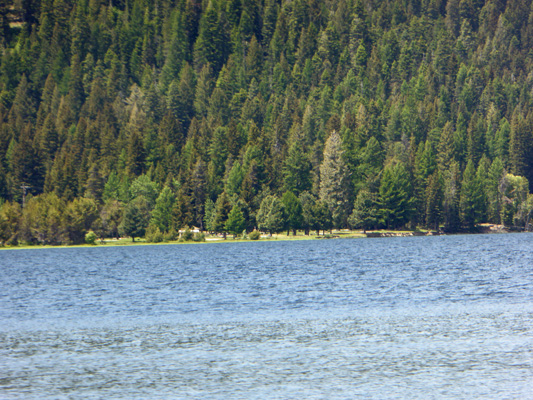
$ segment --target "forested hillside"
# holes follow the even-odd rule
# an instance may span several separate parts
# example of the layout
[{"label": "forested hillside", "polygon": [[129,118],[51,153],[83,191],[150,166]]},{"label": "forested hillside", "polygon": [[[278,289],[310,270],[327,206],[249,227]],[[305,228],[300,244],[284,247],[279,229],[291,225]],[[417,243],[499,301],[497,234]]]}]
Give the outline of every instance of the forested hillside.
[{"label": "forested hillside", "polygon": [[533,183],[533,6],[525,0],[27,0],[0,2],[0,203],[0,242],[77,243],[92,228],[100,235],[171,236],[187,225],[219,232],[258,228],[268,232],[292,229],[439,227],[449,232],[474,229],[478,223],[488,222],[524,228],[533,205],[528,181]]}]

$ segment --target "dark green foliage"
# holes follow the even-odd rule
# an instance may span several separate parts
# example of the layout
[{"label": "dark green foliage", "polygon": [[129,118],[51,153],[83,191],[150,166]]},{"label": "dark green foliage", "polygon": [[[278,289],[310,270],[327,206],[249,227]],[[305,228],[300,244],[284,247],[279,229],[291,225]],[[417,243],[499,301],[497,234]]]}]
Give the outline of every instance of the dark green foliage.
[{"label": "dark green foliage", "polygon": [[134,242],[136,237],[141,237],[144,235],[149,222],[150,214],[149,202],[142,196],[138,196],[125,207],[121,224],[118,228],[122,235],[131,237]]},{"label": "dark green foliage", "polygon": [[363,188],[358,194],[354,204],[352,213],[348,220],[349,223],[352,228],[359,228],[365,231],[374,228],[378,225],[376,195]]},{"label": "dark green foliage", "polygon": [[317,201],[314,206],[312,212],[314,217],[313,222],[313,229],[315,229],[318,235],[321,228],[324,231],[333,229],[333,222],[331,212],[326,202],[322,201]]},{"label": "dark green foliage", "polygon": [[461,187],[460,203],[461,209],[461,219],[464,227],[469,230],[472,230],[477,222],[479,221],[479,217],[481,205],[481,189],[476,178],[474,165],[472,161],[469,161],[463,175]]},{"label": "dark green foliage", "polygon": [[[531,91],[533,33],[528,2],[463,0],[351,1],[297,0],[291,2],[230,0],[224,1],[115,1],[63,2],[26,0],[0,6],[0,199],[22,205],[23,192],[40,198],[31,207],[54,210],[56,199],[65,206],[58,220],[41,218],[34,224],[24,217],[1,240],[55,243],[84,240],[79,227],[66,215],[66,207],[80,197],[94,200],[99,218],[93,222],[97,235],[116,235],[116,220],[106,218],[110,201],[119,201],[124,209],[139,196],[144,196],[151,212],[162,187],[175,198],[171,216],[158,217],[157,227],[164,236],[190,225],[222,232],[233,205],[238,203],[249,231],[254,228],[262,200],[269,194],[279,196],[288,191],[298,197],[302,206],[302,228],[307,232],[318,229],[387,226],[391,228],[444,225],[444,230],[455,231],[487,221],[518,225],[529,207],[523,195],[509,203],[500,188],[505,173],[533,182],[533,98]],[[296,226],[290,213],[283,217],[282,226]]]},{"label": "dark green foliage", "polygon": [[284,205],[285,211],[286,230],[293,230],[293,235],[296,236],[296,230],[301,228],[303,223],[302,206],[299,199],[293,192],[288,191],[283,194],[281,199]]},{"label": "dark green foliage", "polygon": [[413,211],[411,192],[411,181],[407,171],[402,163],[390,164],[384,169],[379,190],[379,212],[381,216],[382,223],[388,228],[396,229],[405,226],[409,220]]},{"label": "dark green foliage", "polygon": [[233,234],[234,238],[244,230],[245,226],[245,222],[243,214],[239,206],[235,204],[228,215],[227,219],[225,223],[225,228],[229,233]]},{"label": "dark green foliage", "polygon": [[300,194],[299,198],[302,210],[302,227],[304,230],[306,235],[309,235],[311,229],[314,229],[316,224],[314,211],[315,211],[316,198],[307,191]]},{"label": "dark green foliage", "polygon": [[302,143],[296,141],[288,148],[288,154],[283,166],[284,186],[286,190],[299,194],[307,190],[311,189],[311,177],[310,172],[312,167],[310,162],[302,147]]},{"label": "dark green foliage", "polygon": [[439,232],[439,226],[442,220],[443,208],[443,199],[444,195],[443,190],[443,183],[442,178],[439,172],[434,172],[429,178],[428,185],[426,191],[426,226]]},{"label": "dark green foliage", "polygon": [[214,232],[221,233],[227,233],[226,224],[227,220],[232,208],[227,195],[224,191],[218,198],[215,204],[215,214],[214,219],[212,223],[212,228]]}]

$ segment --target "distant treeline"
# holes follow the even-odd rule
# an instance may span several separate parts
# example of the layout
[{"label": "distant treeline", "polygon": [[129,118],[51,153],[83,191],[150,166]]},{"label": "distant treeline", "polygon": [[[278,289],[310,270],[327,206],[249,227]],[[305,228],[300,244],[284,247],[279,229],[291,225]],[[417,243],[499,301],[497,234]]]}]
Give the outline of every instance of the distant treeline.
[{"label": "distant treeline", "polygon": [[303,230],[353,227],[358,229],[424,227],[452,232],[476,229],[477,223],[488,222],[523,229],[528,223],[533,204],[529,184],[533,180],[533,5],[527,0],[155,0],[28,0],[0,4],[0,242],[79,243],[90,228],[101,235],[171,236],[187,225],[215,232]]}]

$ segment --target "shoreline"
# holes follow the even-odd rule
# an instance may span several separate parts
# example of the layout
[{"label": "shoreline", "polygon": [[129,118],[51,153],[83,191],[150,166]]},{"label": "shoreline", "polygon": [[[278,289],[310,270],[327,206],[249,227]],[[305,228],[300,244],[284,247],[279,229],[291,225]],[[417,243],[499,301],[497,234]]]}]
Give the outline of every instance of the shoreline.
[{"label": "shoreline", "polygon": [[366,239],[396,237],[416,237],[427,236],[489,234],[524,233],[526,231],[511,231],[500,226],[489,224],[483,224],[478,227],[478,231],[472,232],[443,233],[429,230],[401,231],[382,230],[376,231],[368,231],[365,233],[362,231],[340,230],[325,234],[319,235],[314,234],[306,235],[302,232],[296,236],[283,234],[266,235],[262,235],[259,240],[255,240],[238,238],[234,239],[229,234],[226,239],[217,236],[213,237],[207,237],[205,241],[200,242],[190,241],[179,241],[179,240],[155,243],[151,242],[147,242],[142,239],[132,242],[130,238],[123,238],[119,240],[113,239],[105,240],[104,243],[98,243],[93,245],[87,244],[59,245],[28,245],[6,246],[0,247],[0,251],[5,250],[53,249],[76,248],[101,248],[135,246],[160,245],[205,244],[228,243],[264,242],[279,241],[293,241],[314,240],[337,239]]}]

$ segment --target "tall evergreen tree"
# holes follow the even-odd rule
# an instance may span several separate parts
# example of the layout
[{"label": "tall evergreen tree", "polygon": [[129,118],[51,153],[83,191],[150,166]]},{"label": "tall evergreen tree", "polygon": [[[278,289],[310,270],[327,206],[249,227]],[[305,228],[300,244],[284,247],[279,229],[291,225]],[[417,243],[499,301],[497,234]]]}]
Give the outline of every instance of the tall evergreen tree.
[{"label": "tall evergreen tree", "polygon": [[156,201],[155,206],[151,214],[151,219],[150,223],[153,224],[159,228],[161,232],[168,232],[172,227],[172,212],[175,202],[175,197],[171,189],[167,186],[165,186],[159,195]]},{"label": "tall evergreen tree", "polygon": [[266,231],[271,234],[280,232],[284,227],[285,210],[283,202],[275,196],[269,195],[262,200],[257,216],[257,222],[259,230]]},{"label": "tall evergreen tree", "polygon": [[429,178],[428,185],[426,191],[426,223],[427,227],[439,231],[439,226],[442,220],[442,211],[444,194],[443,191],[443,182],[440,173],[437,171],[432,174]]},{"label": "tall evergreen tree", "polygon": [[465,228],[472,231],[479,220],[480,194],[480,190],[476,176],[476,171],[472,160],[469,161],[463,174],[463,178],[461,186],[460,204],[461,212],[461,220]]},{"label": "tall evergreen tree", "polygon": [[302,210],[302,206],[298,198],[293,192],[288,191],[283,194],[281,200],[283,203],[285,211],[285,217],[286,227],[289,233],[291,229],[296,237],[296,231],[301,228],[303,221]]},{"label": "tall evergreen tree", "polygon": [[410,178],[407,171],[402,163],[394,163],[386,166],[384,170],[379,189],[379,198],[380,212],[383,223],[389,228],[395,229],[404,226],[408,221],[413,211],[412,204]]},{"label": "tall evergreen tree", "polygon": [[235,204],[228,215],[227,219],[225,223],[225,228],[229,233],[233,234],[234,238],[244,230],[245,226],[245,220],[242,212],[239,206]]},{"label": "tall evergreen tree", "polygon": [[361,189],[358,193],[354,204],[352,213],[349,218],[348,222],[352,228],[361,228],[366,234],[366,230],[374,228],[378,225],[378,219],[377,200],[375,194],[365,189]]},{"label": "tall evergreen tree", "polygon": [[119,227],[120,232],[126,236],[130,236],[134,242],[136,237],[143,237],[149,222],[150,214],[150,210],[148,202],[143,196],[139,196],[127,204],[124,210],[122,221]]},{"label": "tall evergreen tree", "polygon": [[349,208],[349,174],[343,156],[344,152],[340,136],[336,131],[333,131],[326,142],[323,155],[323,161],[320,167],[320,185],[319,198],[327,204],[332,216],[334,225],[339,228],[346,226]]}]

